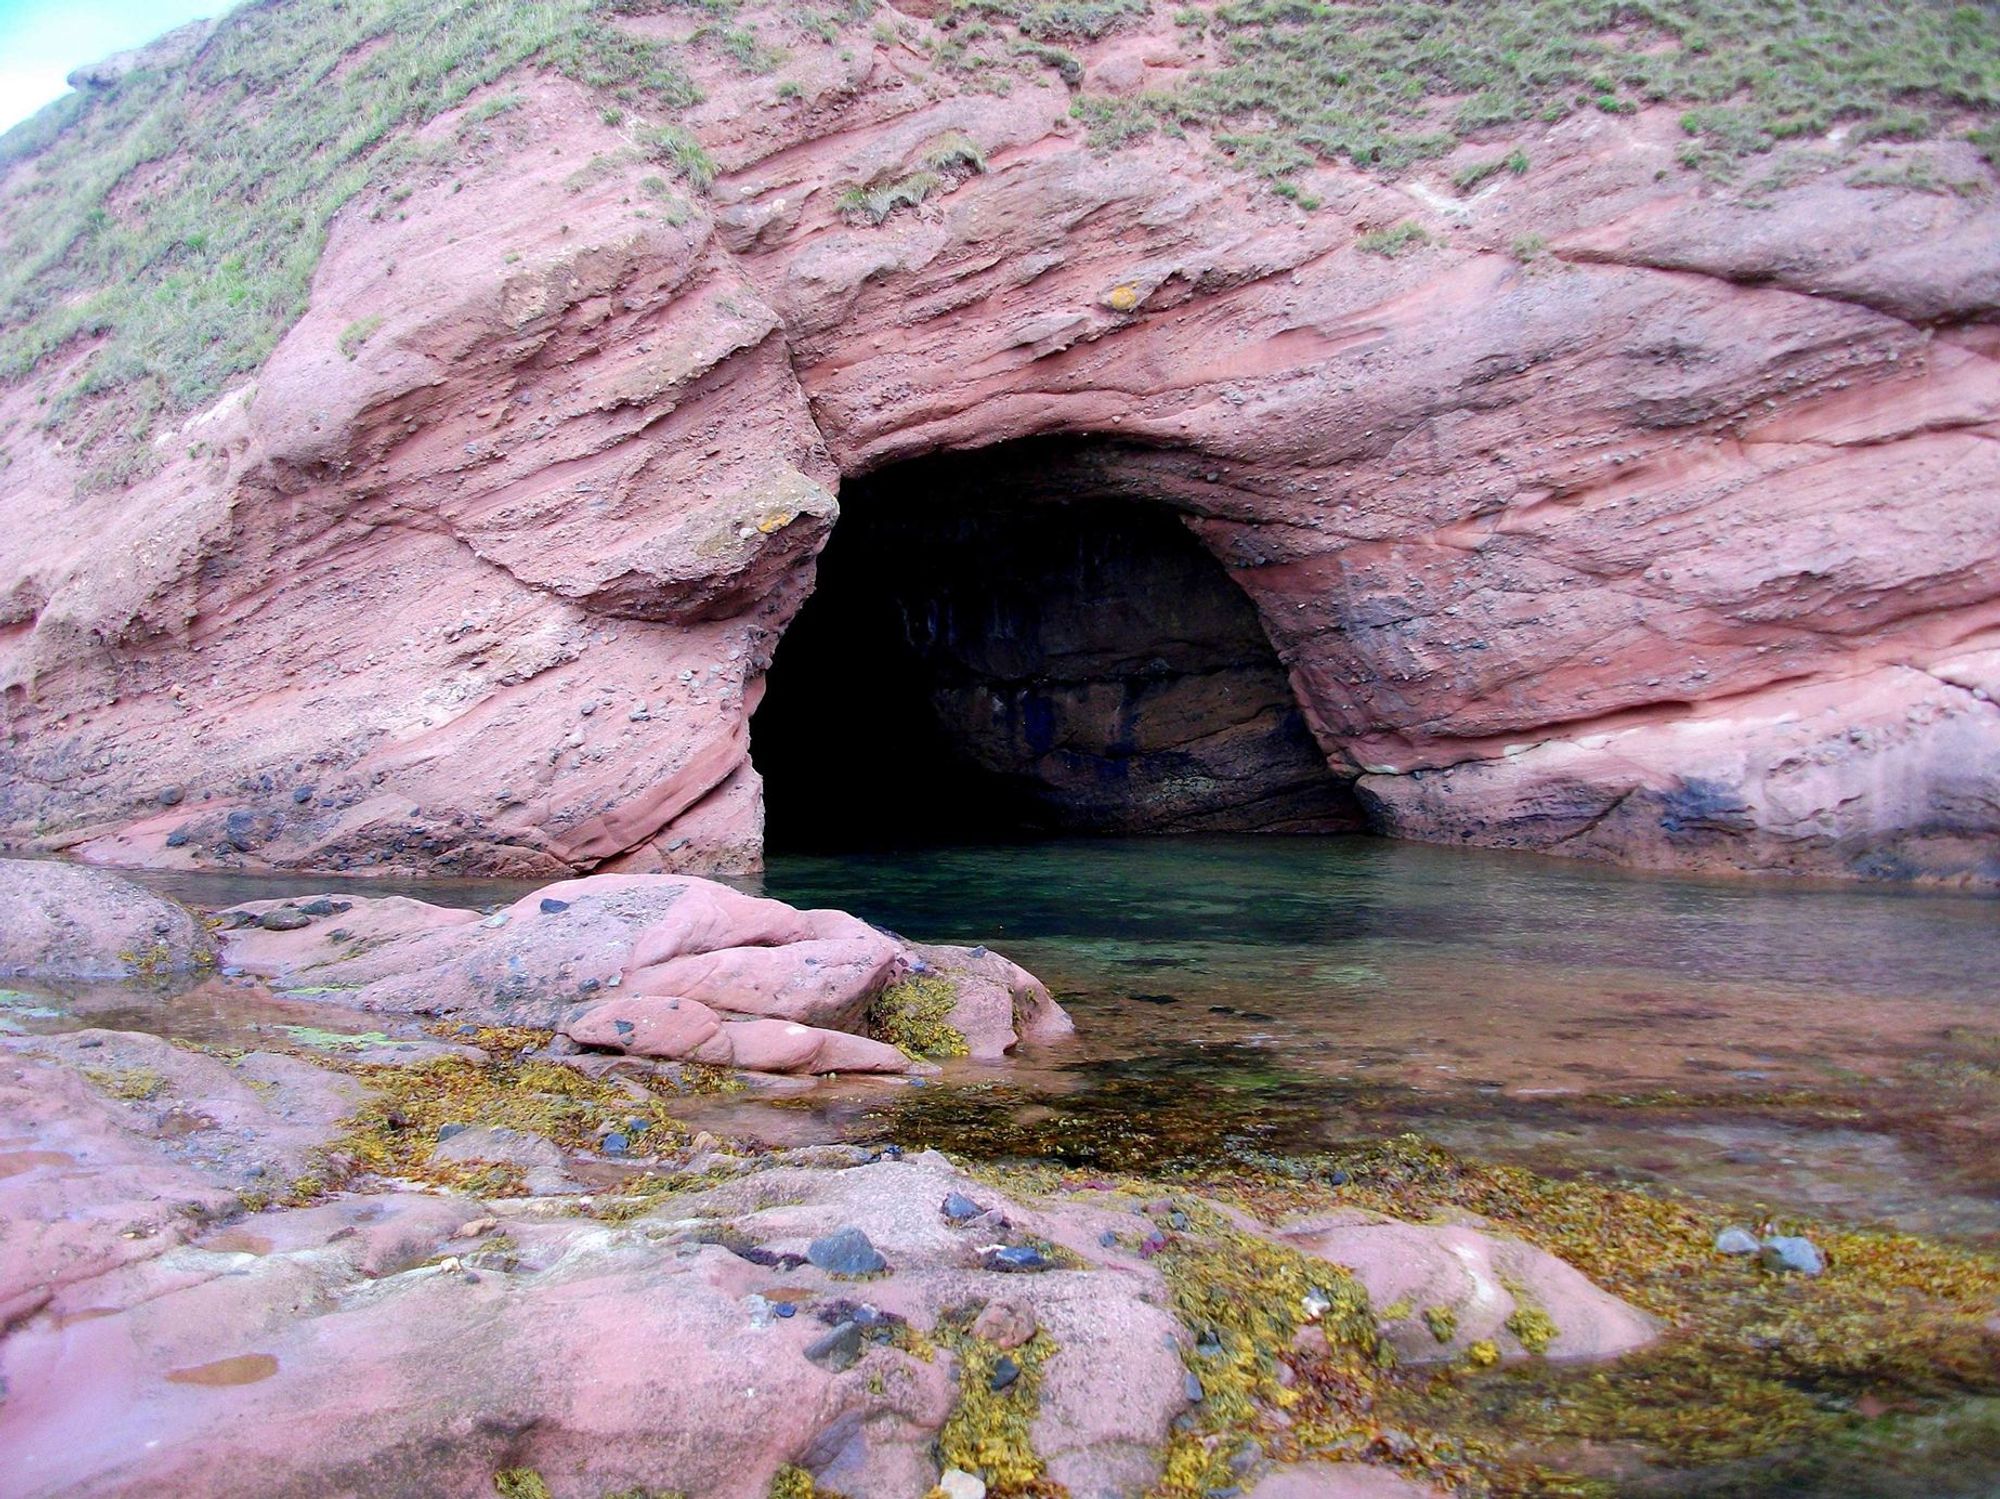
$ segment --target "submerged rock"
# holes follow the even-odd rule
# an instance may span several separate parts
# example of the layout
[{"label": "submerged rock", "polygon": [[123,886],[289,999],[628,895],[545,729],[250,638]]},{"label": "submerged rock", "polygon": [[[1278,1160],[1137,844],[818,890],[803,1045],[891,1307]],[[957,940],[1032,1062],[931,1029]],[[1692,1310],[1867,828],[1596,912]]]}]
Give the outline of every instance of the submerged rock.
[{"label": "submerged rock", "polygon": [[1490,1344],[1500,1358],[1517,1359],[1532,1355],[1557,1360],[1594,1360],[1614,1357],[1650,1344],[1660,1333],[1655,1319],[1606,1292],[1556,1256],[1519,1240],[1464,1226],[1410,1224],[1363,1215],[1330,1222],[1311,1220],[1284,1229],[1286,1241],[1352,1271],[1377,1308],[1383,1308],[1383,1331],[1401,1359],[1411,1363],[1454,1361],[1481,1344]]}]

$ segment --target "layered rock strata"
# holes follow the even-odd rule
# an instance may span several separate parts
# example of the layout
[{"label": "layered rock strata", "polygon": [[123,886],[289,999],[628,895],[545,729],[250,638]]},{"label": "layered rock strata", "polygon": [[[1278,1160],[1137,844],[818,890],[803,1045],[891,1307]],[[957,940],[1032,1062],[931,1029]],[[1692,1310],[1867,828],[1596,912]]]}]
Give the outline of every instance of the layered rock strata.
[{"label": "layered rock strata", "polygon": [[[1302,181],[1323,204],[1310,213],[1213,164],[1203,134],[1093,151],[1053,70],[994,94],[957,94],[920,60],[931,22],[905,18],[902,40],[802,51],[781,85],[710,61],[690,123],[720,169],[708,192],[655,192],[631,131],[565,82],[510,79],[521,105],[467,137],[446,117],[394,213],[360,201],[337,222],[305,312],[256,380],[157,439],[155,473],[123,491],[77,493],[82,459],[36,425],[36,384],[0,391],[10,522],[0,533],[0,822],[9,840],[111,861],[561,876],[578,870],[748,867],[762,827],[749,724],[774,647],[809,588],[846,479],[901,460],[1056,435],[1078,441],[1095,490],[1164,508],[1199,537],[1251,599],[1320,752],[1389,833],[1653,864],[1959,882],[2000,882],[2000,330],[2000,212],[1991,193],[1924,191],[1892,144],[1861,153],[1879,171],[1776,173],[1727,188],[1680,169],[1674,111],[1579,115],[1383,179],[1327,166]],[[1111,94],[1190,65],[1165,18],[1085,52],[1081,66]],[[843,209],[843,186],[907,176],[948,141],[981,162],[875,223]],[[1461,193],[1454,172],[1514,145],[1532,166]],[[1923,147],[1947,180],[1986,181],[1969,146]]]}]

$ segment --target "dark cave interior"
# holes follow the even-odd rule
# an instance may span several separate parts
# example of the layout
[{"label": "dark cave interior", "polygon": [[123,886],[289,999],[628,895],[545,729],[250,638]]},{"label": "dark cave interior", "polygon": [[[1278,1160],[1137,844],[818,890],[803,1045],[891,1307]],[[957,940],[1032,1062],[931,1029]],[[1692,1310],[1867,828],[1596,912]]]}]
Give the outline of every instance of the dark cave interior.
[{"label": "dark cave interior", "polygon": [[1015,445],[1013,451],[942,455],[896,465],[843,486],[841,516],[820,558],[816,587],[779,644],[752,727],[752,756],[765,781],[767,845],[774,850],[833,851],[1080,835],[1354,830],[1364,824],[1349,785],[1327,769],[1250,600],[1167,505],[1110,494],[1081,477],[1066,450]]}]

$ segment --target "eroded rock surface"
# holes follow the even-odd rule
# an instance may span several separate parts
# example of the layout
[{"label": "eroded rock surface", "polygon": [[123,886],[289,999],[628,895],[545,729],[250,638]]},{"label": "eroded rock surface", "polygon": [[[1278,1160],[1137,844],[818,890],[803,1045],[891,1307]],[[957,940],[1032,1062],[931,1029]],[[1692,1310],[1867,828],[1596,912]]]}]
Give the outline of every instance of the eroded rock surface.
[{"label": "eroded rock surface", "polygon": [[[76,846],[91,860],[563,876],[576,870],[747,867],[760,857],[760,795],[749,730],[773,647],[810,587],[843,479],[897,460],[1042,436],[1075,439],[1075,461],[1043,487],[1165,506],[1223,562],[1254,604],[1320,752],[1391,833],[1646,863],[1959,882],[2000,882],[2000,506],[2000,209],[1993,196],[1892,185],[1910,147],[1868,146],[1868,166],[1729,188],[1680,170],[1677,110],[1576,114],[1384,179],[1326,166],[1300,180],[1324,205],[1310,214],[1209,161],[1200,132],[1103,154],[1089,147],[1057,71],[1016,78],[1007,94],[955,94],[920,62],[945,36],[911,15],[893,40],[801,52],[790,88],[693,52],[706,100],[687,115],[720,174],[649,209],[651,164],[593,99],[558,80],[506,79],[519,105],[467,140],[448,115],[425,132],[439,167],[338,219],[304,314],[255,380],[156,440],[157,471],[127,489],[77,494],[84,460],[41,427],[37,382],[0,391],[11,462],[0,550],[0,824],[15,845]],[[985,164],[876,223],[841,212],[843,186],[907,176],[944,140],[965,141]],[[1146,26],[1081,49],[1077,68],[1128,87],[1190,63],[1163,6]],[[1452,174],[1514,145],[1533,163],[1464,195]],[[1923,147],[1944,180],[1986,180],[1970,145]],[[1410,223],[1429,241],[1370,254],[1366,234]],[[671,15],[629,24],[677,36]]]}]

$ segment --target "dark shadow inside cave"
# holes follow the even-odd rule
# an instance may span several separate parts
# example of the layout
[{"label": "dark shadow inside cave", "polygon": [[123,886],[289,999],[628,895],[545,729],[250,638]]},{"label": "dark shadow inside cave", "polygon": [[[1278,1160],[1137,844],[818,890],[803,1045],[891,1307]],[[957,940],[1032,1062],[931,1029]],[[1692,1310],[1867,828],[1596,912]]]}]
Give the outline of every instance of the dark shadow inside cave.
[{"label": "dark shadow inside cave", "polygon": [[841,516],[820,559],[816,588],[780,641],[752,727],[753,760],[765,780],[767,846],[777,851],[862,849],[1089,834],[1340,831],[1364,825],[1349,785],[1326,767],[1250,600],[1166,505],[1108,493],[1057,448],[1017,443],[1009,450],[947,455],[899,464],[843,486]]}]

